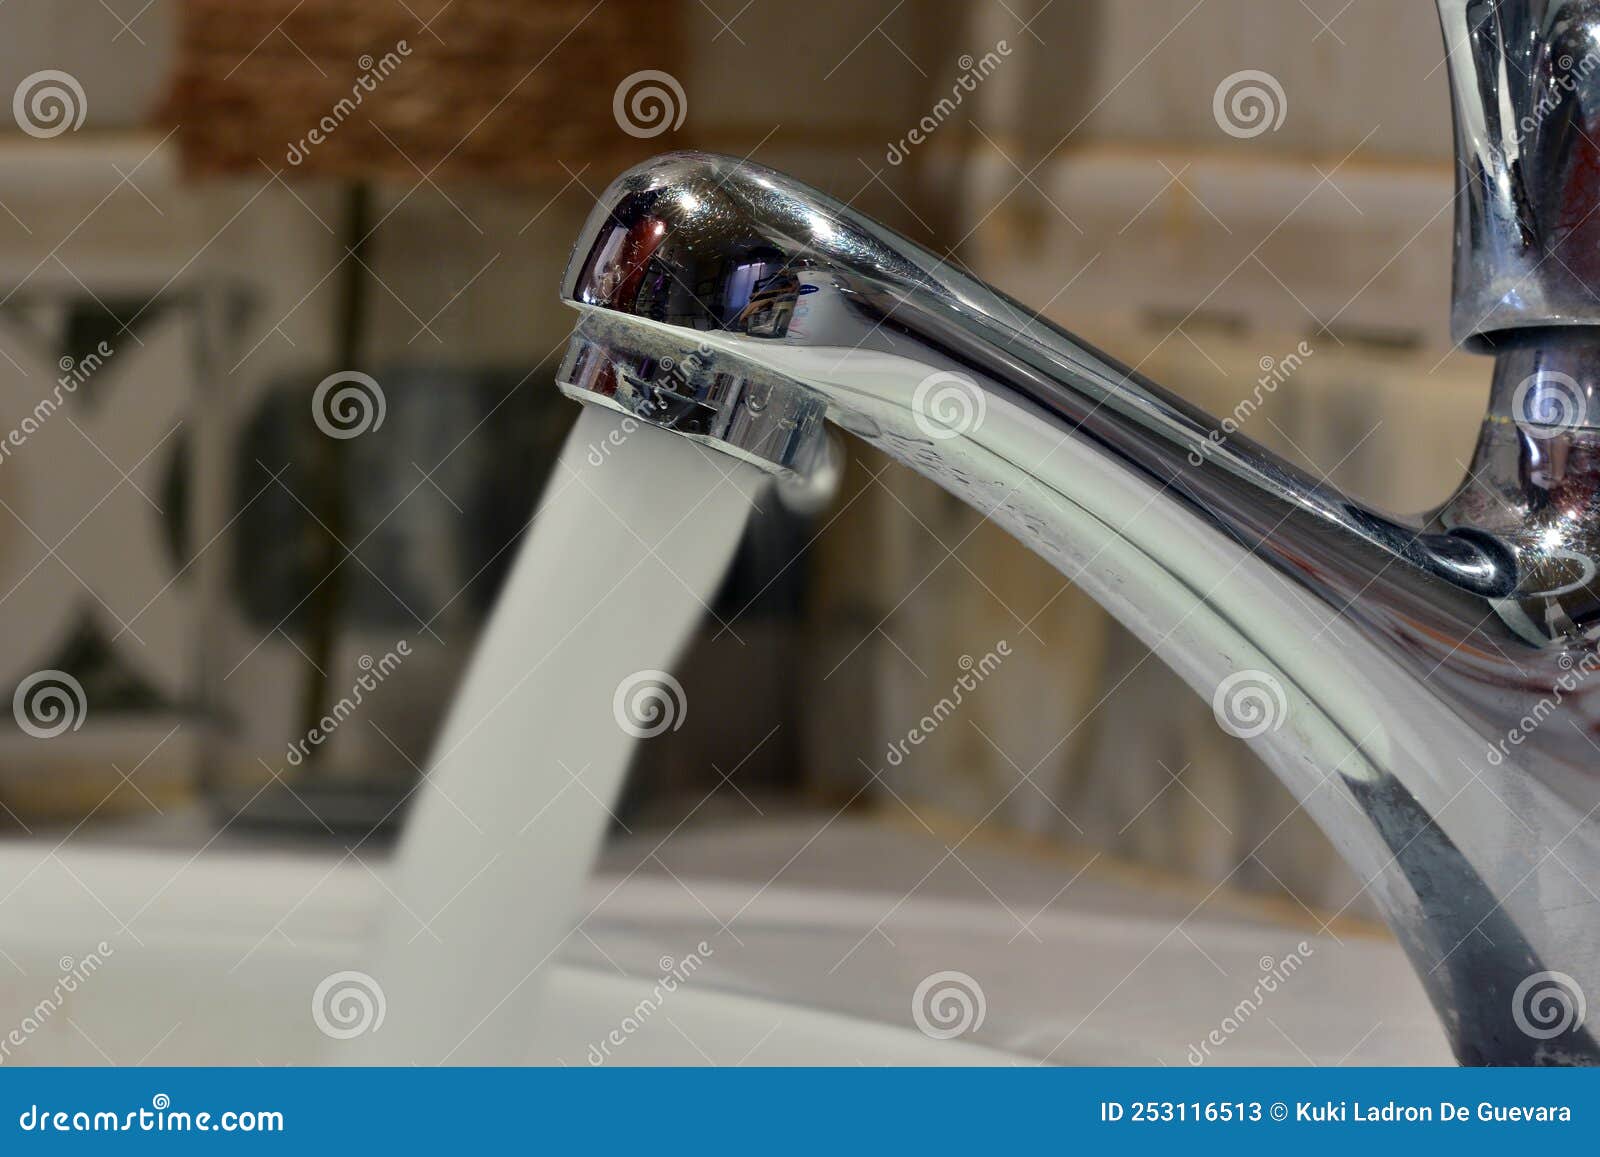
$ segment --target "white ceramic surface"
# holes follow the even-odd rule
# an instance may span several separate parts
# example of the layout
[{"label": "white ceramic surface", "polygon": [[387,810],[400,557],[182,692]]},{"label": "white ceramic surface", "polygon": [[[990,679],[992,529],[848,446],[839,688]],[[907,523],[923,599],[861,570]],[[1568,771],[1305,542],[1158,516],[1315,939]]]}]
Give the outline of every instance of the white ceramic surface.
[{"label": "white ceramic surface", "polygon": [[[606,1064],[1034,1064],[1187,1064],[1189,1047],[1227,1019],[1256,981],[1263,956],[1280,960],[1304,939],[1312,949],[1300,971],[1228,1034],[1208,1064],[1449,1064],[1442,1036],[1402,955],[1390,941],[1342,933],[1340,940],[1246,916],[1192,912],[1191,901],[1086,875],[1068,888],[1058,866],[966,848],[964,866],[924,867],[944,845],[856,821],[840,821],[817,836],[814,825],[755,825],[680,836],[660,863],[642,867],[629,840],[613,846],[584,896],[585,921],[553,971],[541,1023],[528,1030],[529,1061],[583,1065],[614,1029],[623,1035]],[[67,965],[107,942],[113,953],[3,1063],[277,1064],[339,1058],[311,1016],[315,986],[337,970],[371,968],[369,931],[383,887],[374,866],[333,855],[83,847],[20,841],[0,849],[0,1037],[27,1019]],[[954,1040],[931,1040],[916,1029],[912,995],[926,976],[950,970],[965,972],[984,993],[984,1021]],[[639,1018],[660,973],[704,940],[711,949],[692,978]],[[807,854],[777,875],[809,829]],[[996,891],[973,894],[975,872]]]}]

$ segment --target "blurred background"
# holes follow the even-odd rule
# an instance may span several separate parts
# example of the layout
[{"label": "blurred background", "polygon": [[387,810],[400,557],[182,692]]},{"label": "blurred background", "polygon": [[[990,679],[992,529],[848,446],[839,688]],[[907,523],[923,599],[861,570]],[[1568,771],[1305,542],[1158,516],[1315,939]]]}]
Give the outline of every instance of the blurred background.
[{"label": "blurred background", "polygon": [[[1453,181],[1443,44],[1428,0],[816,0],[803,7],[758,0],[14,0],[0,9],[0,93],[16,94],[0,130],[0,439],[0,690],[54,688],[62,717],[13,712],[0,731],[0,823],[52,846],[253,847],[379,862],[575,409],[551,385],[572,319],[555,300],[569,246],[599,192],[623,166],[668,148],[714,149],[790,172],[895,227],[1330,481],[1390,509],[1415,510],[1444,498],[1469,457],[1488,365],[1452,350],[1447,332]],[[1310,929],[1374,931],[1362,889],[1315,826],[1202,702],[1062,576],[923,479],[853,444],[843,486],[827,510],[757,518],[680,674],[691,706],[683,728],[642,746],[608,862],[626,867],[674,833],[647,871],[840,880],[906,896],[926,888],[1033,909],[1222,904]],[[1010,653],[953,721],[898,758],[890,751],[972,663],[1005,641]],[[1051,886],[1013,903],[1000,869],[974,870],[975,849],[1026,857]],[[1412,414],[1460,427],[1419,446]]]}]

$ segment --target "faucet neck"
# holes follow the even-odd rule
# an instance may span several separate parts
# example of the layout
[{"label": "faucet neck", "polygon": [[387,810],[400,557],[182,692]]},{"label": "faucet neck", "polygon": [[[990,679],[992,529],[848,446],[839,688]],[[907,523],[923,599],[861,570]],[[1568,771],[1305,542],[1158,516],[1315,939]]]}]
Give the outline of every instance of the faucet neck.
[{"label": "faucet neck", "polygon": [[1600,298],[1589,287],[1600,282],[1600,216],[1593,212],[1600,181],[1600,6],[1591,0],[1438,0],[1453,94],[1458,190],[1452,332],[1458,342],[1481,347],[1487,334],[1532,327],[1600,325]]},{"label": "faucet neck", "polygon": [[935,481],[1011,532],[1102,603],[1211,704],[1222,729],[1251,743],[1331,836],[1395,927],[1464,1060],[1492,1063],[1600,1060],[1600,1046],[1579,1023],[1546,1033],[1519,1004],[1553,974],[1600,992],[1600,953],[1582,877],[1600,867],[1600,799],[1590,738],[1600,720],[1600,679],[1582,683],[1600,664],[1582,633],[1591,620],[1585,593],[1535,565],[1561,562],[1544,544],[1568,522],[1600,526],[1600,516],[1560,487],[1587,470],[1588,425],[1554,438],[1528,436],[1514,420],[1514,406],[1549,414],[1558,372],[1574,378],[1584,399],[1600,376],[1589,348],[1571,329],[1540,343],[1526,321],[1494,328],[1504,347],[1476,477],[1487,481],[1423,520],[1386,517],[1297,469],[1017,303],[812,188],[744,161],[677,153],[627,172],[602,196],[576,246],[562,293],[584,315],[559,379],[568,392],[780,471],[803,471],[825,418]]}]

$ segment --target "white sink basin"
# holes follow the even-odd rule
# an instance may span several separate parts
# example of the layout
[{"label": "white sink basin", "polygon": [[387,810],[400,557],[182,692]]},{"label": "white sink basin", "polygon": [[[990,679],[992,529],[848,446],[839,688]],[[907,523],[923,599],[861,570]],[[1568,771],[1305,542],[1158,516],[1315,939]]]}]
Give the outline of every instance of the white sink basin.
[{"label": "white sink basin", "polygon": [[[365,912],[375,905],[379,883],[362,866],[334,859],[207,852],[203,863],[164,852],[109,850],[52,854],[49,845],[28,842],[0,850],[0,1037],[13,1025],[19,1037],[5,1043],[0,1062],[16,1065],[226,1065],[339,1063],[341,1043],[322,1034],[311,1005],[318,983],[335,972],[363,967]],[[963,1041],[936,1041],[909,1029],[688,984],[667,995],[653,1014],[637,1015],[656,983],[562,963],[549,976],[544,1022],[529,1029],[529,1064],[595,1064],[596,1050],[615,1031],[624,1042],[607,1046],[605,1063],[629,1065],[988,1065],[1013,1061],[998,1052]]]},{"label": "white sink basin", "polygon": [[[593,1064],[603,1041],[608,1064],[1187,1064],[1214,1029],[1223,1037],[1202,1059],[1217,1064],[1450,1064],[1433,1012],[1396,946],[1380,937],[1314,932],[1086,876],[1063,892],[1061,868],[966,850],[952,880],[985,879],[976,896],[941,884],[943,845],[852,821],[835,825],[780,875],[775,869],[814,836],[795,826],[682,836],[648,868],[626,843],[613,848],[581,905],[588,917],[550,973],[542,1020],[527,1030],[530,1063]],[[364,944],[383,886],[375,869],[351,857],[209,849],[197,853],[20,842],[0,847],[0,1055],[5,1064],[263,1064],[340,1062],[342,1042],[323,1035],[311,1013],[317,984],[341,970],[375,971]],[[960,973],[983,1004],[952,1039],[931,1039],[912,1011],[917,988],[936,973]],[[712,949],[695,975],[640,1014],[673,954],[703,939]],[[104,943],[103,963],[49,1008],[57,982]],[[1263,972],[1295,956],[1294,974],[1240,1015]],[[21,1026],[22,1044],[3,1039],[11,1025]],[[937,1033],[950,1022],[920,1022]]]}]

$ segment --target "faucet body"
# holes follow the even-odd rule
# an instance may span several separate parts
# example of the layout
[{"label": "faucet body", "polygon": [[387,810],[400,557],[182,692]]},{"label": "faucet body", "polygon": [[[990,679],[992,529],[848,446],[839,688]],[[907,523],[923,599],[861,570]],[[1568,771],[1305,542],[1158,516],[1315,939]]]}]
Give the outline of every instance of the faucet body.
[{"label": "faucet body", "polygon": [[[632,169],[606,189],[577,242],[562,294],[582,314],[557,381],[567,393],[718,447],[778,474],[805,477],[819,470],[829,421],[930,478],[1004,527],[1098,599],[1211,703],[1223,727],[1250,741],[1351,863],[1410,956],[1463,1063],[1596,1063],[1600,1050],[1584,1021],[1584,997],[1600,991],[1600,657],[1592,645],[1599,630],[1600,428],[1586,417],[1600,374],[1599,301],[1583,325],[1511,309],[1456,312],[1461,335],[1497,352],[1493,389],[1477,457],[1461,490],[1437,511],[1399,518],[1363,506],[939,258],[802,183],[745,161],[680,152]],[[1529,2],[1527,9],[1589,12],[1595,5]],[[1479,8],[1473,0],[1441,0],[1448,35],[1454,10]]]}]

